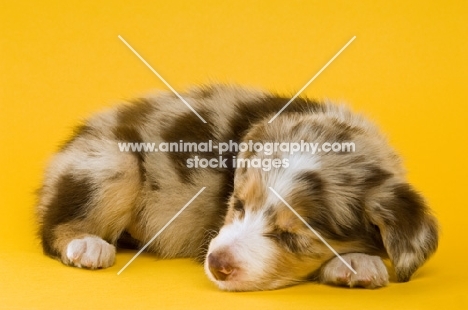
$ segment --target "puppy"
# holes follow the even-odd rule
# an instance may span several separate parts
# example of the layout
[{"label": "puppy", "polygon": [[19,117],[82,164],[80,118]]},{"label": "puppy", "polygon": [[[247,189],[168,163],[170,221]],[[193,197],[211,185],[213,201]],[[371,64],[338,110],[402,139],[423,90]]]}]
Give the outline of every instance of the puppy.
[{"label": "puppy", "polygon": [[[162,258],[191,257],[203,260],[206,274],[220,289],[233,291],[270,290],[310,280],[341,286],[374,288],[387,285],[389,276],[382,258],[390,258],[399,282],[405,282],[435,252],[438,242],[438,225],[421,196],[407,183],[401,161],[374,125],[344,107],[297,97],[282,113],[277,114],[290,99],[266,92],[234,86],[217,85],[195,88],[181,95],[199,115],[191,111],[172,93],[161,93],[144,97],[93,116],[76,129],[74,136],[62,146],[49,165],[40,191],[36,210],[44,253],[61,261],[67,265],[92,269],[108,267],[114,265],[116,245],[124,239],[130,239],[135,247],[143,247],[185,205],[203,188],[205,188],[187,207],[146,249]],[[336,257],[328,246],[341,255]]]}]

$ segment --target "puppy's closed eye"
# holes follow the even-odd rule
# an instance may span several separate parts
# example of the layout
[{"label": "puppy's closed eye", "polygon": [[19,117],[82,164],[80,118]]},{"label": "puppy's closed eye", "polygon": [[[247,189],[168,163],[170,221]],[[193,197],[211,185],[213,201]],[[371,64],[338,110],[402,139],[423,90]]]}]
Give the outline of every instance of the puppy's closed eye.
[{"label": "puppy's closed eye", "polygon": [[237,199],[233,205],[234,210],[239,213],[241,217],[245,214],[244,204],[241,200]]},{"label": "puppy's closed eye", "polygon": [[263,235],[273,240],[279,244],[281,246],[287,249],[289,252],[296,253],[300,252],[302,248],[302,245],[300,241],[300,236],[294,233],[279,229],[277,229],[269,233]]}]

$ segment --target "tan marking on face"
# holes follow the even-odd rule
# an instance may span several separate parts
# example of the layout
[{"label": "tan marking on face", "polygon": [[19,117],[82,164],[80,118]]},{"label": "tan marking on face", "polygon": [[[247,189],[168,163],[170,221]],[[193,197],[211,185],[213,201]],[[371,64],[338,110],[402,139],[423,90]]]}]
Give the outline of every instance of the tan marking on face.
[{"label": "tan marking on face", "polygon": [[241,180],[238,180],[243,184],[237,184],[236,189],[237,187],[236,196],[244,202],[244,207],[246,210],[255,211],[259,210],[263,208],[266,201],[267,196],[265,192],[265,187],[262,180],[261,175],[256,169],[251,169],[247,171],[247,172],[245,177]]},{"label": "tan marking on face", "polygon": [[304,225],[297,217],[292,211],[285,207],[279,210],[276,214],[275,227],[278,227],[279,229],[293,233],[295,233],[301,230],[302,226],[304,226]]}]

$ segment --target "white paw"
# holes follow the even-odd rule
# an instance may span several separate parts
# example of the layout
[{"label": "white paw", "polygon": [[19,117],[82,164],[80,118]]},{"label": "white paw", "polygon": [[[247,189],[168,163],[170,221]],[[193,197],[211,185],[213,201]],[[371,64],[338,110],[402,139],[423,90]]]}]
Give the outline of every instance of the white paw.
[{"label": "white paw", "polygon": [[373,256],[357,253],[346,254],[341,256],[357,273],[355,274],[340,260],[336,257],[327,263],[322,269],[320,273],[320,278],[321,282],[334,285],[354,287],[373,288],[381,287],[387,285],[389,277],[388,272],[381,258],[377,256]]},{"label": "white paw", "polygon": [[80,239],[75,239],[70,242],[67,247],[66,256],[68,260],[68,264],[78,267],[88,268],[93,269],[109,267],[113,265],[115,258],[115,247],[98,237],[91,236]]}]

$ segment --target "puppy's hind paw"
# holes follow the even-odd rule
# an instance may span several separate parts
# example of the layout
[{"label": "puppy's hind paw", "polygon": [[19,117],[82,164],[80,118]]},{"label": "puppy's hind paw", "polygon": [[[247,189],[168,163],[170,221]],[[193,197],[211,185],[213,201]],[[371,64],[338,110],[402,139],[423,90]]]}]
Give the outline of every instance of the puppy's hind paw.
[{"label": "puppy's hind paw", "polygon": [[74,266],[82,268],[96,269],[101,268],[106,268],[112,266],[115,260],[115,247],[97,236],[90,236],[80,239],[74,239],[67,245],[66,254],[66,258],[64,259],[64,263]]}]

